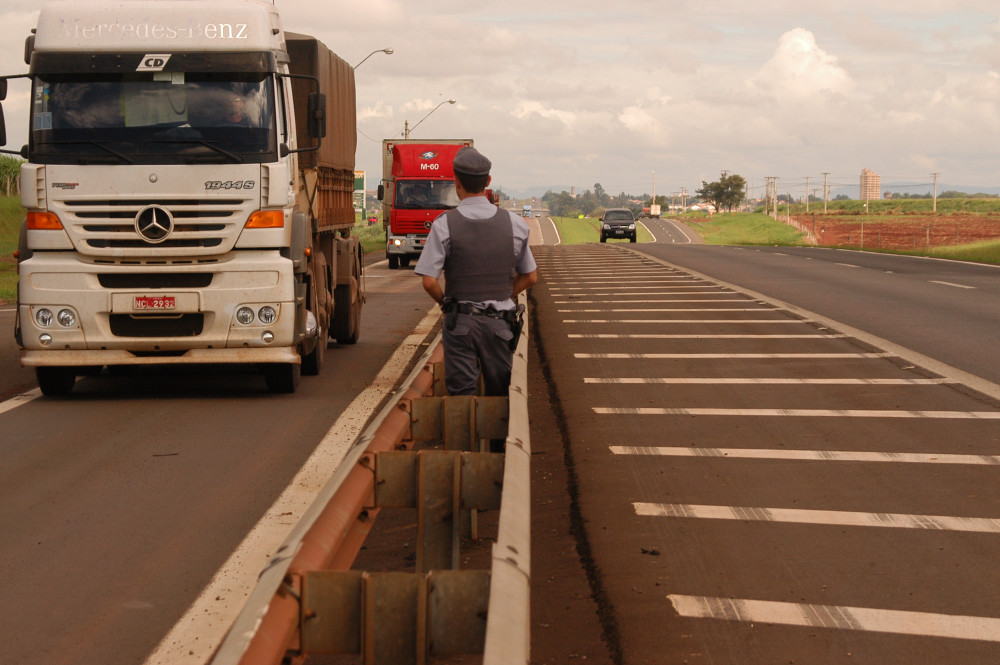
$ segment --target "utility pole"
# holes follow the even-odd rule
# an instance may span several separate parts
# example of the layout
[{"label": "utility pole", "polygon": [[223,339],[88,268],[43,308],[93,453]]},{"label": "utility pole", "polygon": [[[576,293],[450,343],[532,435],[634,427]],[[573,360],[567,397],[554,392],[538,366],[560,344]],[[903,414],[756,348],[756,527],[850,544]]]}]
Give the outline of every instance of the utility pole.
[{"label": "utility pole", "polygon": [[933,203],[932,212],[936,213],[937,189],[937,182],[939,173],[936,172],[932,174],[934,179],[933,192]]},{"label": "utility pole", "polygon": [[827,180],[829,173],[824,171],[824,185],[823,189],[824,193],[823,198],[824,203],[824,207],[823,211],[825,215],[827,212],[827,203],[829,191],[828,189]]},{"label": "utility pole", "polygon": [[806,205],[805,210],[806,214],[809,214],[809,200],[810,196],[809,191],[809,176],[807,176],[805,181],[806,185],[805,189],[806,191]]}]

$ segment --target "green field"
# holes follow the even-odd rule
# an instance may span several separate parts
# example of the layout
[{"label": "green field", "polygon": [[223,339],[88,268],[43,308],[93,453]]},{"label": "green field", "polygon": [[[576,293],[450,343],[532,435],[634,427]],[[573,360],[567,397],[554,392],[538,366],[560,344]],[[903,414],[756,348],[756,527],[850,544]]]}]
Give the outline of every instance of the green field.
[{"label": "green field", "polygon": [[0,302],[13,302],[16,298],[16,261],[13,255],[17,248],[20,226],[24,216],[19,197],[0,197]]}]

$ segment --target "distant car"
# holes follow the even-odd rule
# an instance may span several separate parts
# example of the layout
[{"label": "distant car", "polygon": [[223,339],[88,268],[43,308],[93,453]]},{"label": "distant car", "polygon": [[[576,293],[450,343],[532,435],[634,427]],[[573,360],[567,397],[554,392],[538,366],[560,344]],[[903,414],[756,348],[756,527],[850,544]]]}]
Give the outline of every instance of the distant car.
[{"label": "distant car", "polygon": [[368,221],[367,219],[369,225],[373,225],[377,223],[379,221],[378,220],[377,216],[372,216],[368,217]]},{"label": "distant car", "polygon": [[535,215],[536,218],[540,218],[541,217],[541,213],[540,212],[536,212]]},{"label": "distant car", "polygon": [[637,233],[635,219],[631,211],[626,208],[615,208],[606,210],[601,219],[601,229],[600,242],[604,243],[609,238],[629,238],[630,242],[635,243],[637,240]]}]

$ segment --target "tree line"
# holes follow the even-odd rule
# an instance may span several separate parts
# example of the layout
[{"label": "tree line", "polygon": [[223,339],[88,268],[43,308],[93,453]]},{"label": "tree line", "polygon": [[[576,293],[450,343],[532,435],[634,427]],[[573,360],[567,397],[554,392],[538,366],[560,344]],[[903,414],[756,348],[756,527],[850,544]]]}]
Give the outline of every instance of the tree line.
[{"label": "tree line", "polygon": [[[574,195],[564,190],[558,193],[549,190],[540,199],[547,205],[551,215],[561,217],[575,217],[582,215],[589,217],[599,217],[607,208],[626,208],[632,211],[634,215],[638,216],[643,207],[647,207],[653,202],[651,196],[647,193],[636,195],[629,194],[622,192],[617,195],[610,195],[600,183],[595,183],[593,190],[589,189],[578,195]],[[668,203],[668,197],[657,195],[655,201],[665,207]]]}]

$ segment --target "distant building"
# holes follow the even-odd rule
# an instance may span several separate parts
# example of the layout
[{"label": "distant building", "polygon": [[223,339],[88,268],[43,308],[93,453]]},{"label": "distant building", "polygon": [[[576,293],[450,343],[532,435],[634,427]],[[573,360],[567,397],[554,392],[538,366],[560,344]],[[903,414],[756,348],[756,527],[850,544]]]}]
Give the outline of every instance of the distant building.
[{"label": "distant building", "polygon": [[860,181],[860,200],[868,200],[881,198],[881,184],[879,175],[867,168],[864,168],[861,174]]}]

